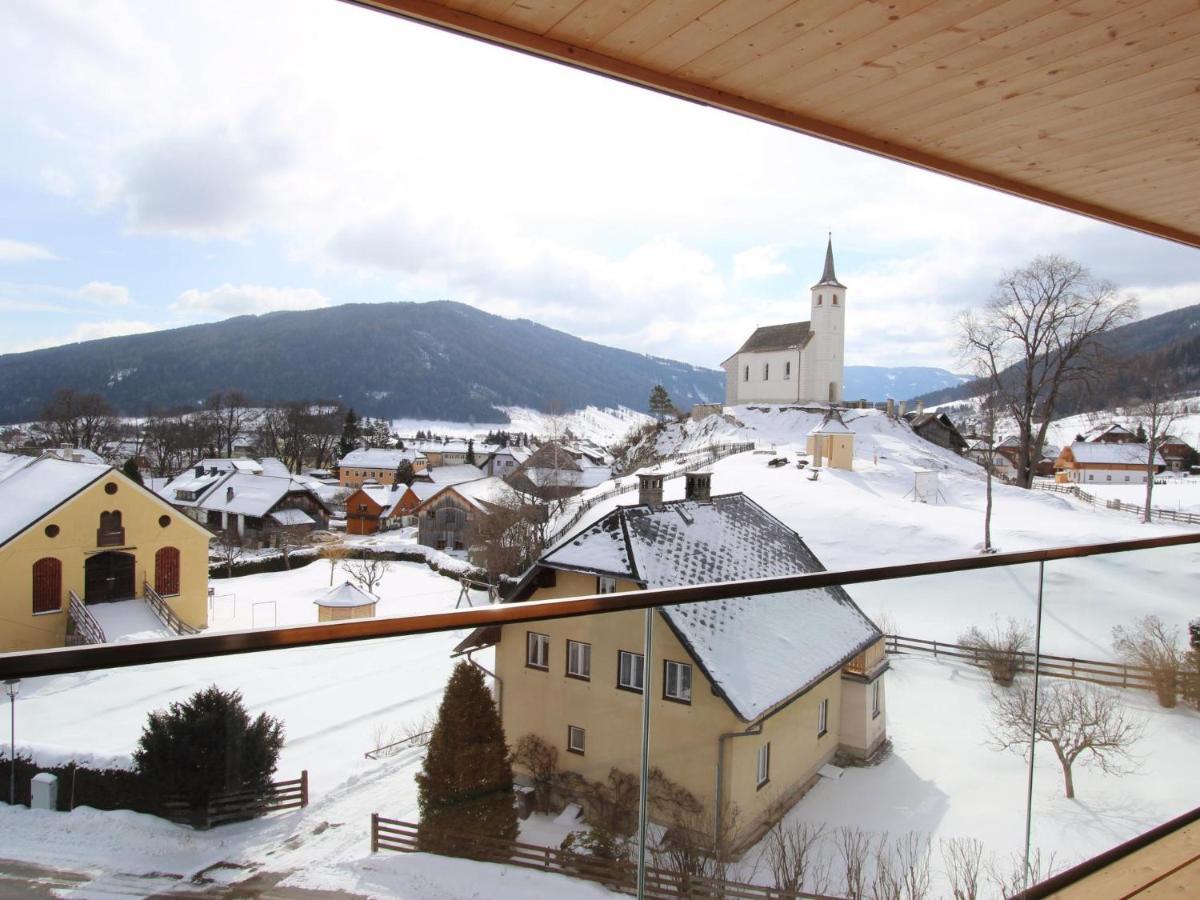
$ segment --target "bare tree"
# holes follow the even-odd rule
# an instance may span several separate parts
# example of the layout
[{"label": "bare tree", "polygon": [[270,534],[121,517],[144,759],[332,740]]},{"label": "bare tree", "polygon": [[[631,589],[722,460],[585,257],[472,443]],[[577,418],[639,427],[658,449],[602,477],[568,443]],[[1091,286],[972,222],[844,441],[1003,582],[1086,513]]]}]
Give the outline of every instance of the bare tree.
[{"label": "bare tree", "polygon": [[1094,278],[1084,266],[1058,256],[1037,257],[1025,267],[1003,273],[982,311],[968,310],[959,315],[959,349],[963,359],[985,374],[986,382],[995,393],[1000,407],[1014,420],[1018,433],[1017,484],[1027,488],[1031,485],[1035,463],[1041,456],[1048,427],[1063,391],[1084,389],[1101,376],[1102,336],[1137,315],[1137,301],[1119,294],[1114,284]]},{"label": "bare tree", "polygon": [[959,644],[974,651],[975,661],[988,669],[994,683],[1007,687],[1011,685],[1023,665],[1023,654],[1032,642],[1032,627],[1027,623],[1021,623],[1011,617],[1003,626],[996,620],[987,632],[974,625],[958,638]]},{"label": "bare tree", "polygon": [[1141,388],[1142,397],[1131,410],[1134,420],[1146,436],[1146,491],[1142,522],[1151,523],[1153,492],[1155,478],[1158,473],[1156,458],[1178,420],[1187,411],[1184,404],[1172,398],[1173,376],[1162,378],[1155,375],[1144,379]]},{"label": "bare tree", "polygon": [[871,854],[872,840],[868,833],[857,827],[843,826],[834,833],[835,841],[842,865],[843,881],[846,896],[850,898],[865,898],[868,883],[867,864]]},{"label": "bare tree", "polygon": [[529,733],[520,738],[513,749],[512,762],[523,769],[528,773],[533,783],[535,807],[538,812],[550,812],[553,786],[558,769],[558,750],[535,734]]},{"label": "bare tree", "polygon": [[988,389],[984,394],[982,403],[984,438],[986,445],[986,456],[984,461],[985,475],[985,508],[983,553],[987,554],[994,553],[991,536],[991,523],[993,507],[993,482],[995,462],[996,395],[994,391]]},{"label": "bare tree", "polygon": [[1181,673],[1185,667],[1185,652],[1180,646],[1180,629],[1170,628],[1156,615],[1148,615],[1136,621],[1132,627],[1117,626],[1113,628],[1113,645],[1115,650],[1128,664],[1149,668],[1158,701],[1161,706],[1171,708],[1176,706]]},{"label": "bare tree", "polygon": [[801,820],[789,822],[782,815],[766,837],[766,856],[773,880],[773,886],[780,891],[797,894],[804,892],[823,894],[830,889],[830,861],[821,851],[825,830],[824,825],[817,825]]},{"label": "bare tree", "polygon": [[212,554],[226,567],[226,577],[232,577],[234,564],[245,554],[245,544],[243,536],[234,528],[229,528],[217,533],[217,539],[212,545]]},{"label": "bare tree", "polygon": [[342,564],[352,580],[368,593],[374,593],[376,585],[380,584],[388,568],[386,560],[378,556],[366,554],[346,561]]},{"label": "bare tree", "polygon": [[1028,887],[1038,883],[1051,874],[1054,869],[1055,853],[1050,853],[1044,860],[1040,849],[1032,851],[1027,862],[1023,855],[1014,853],[1009,859],[1007,865],[993,858],[987,863],[987,872],[990,880],[999,895],[1004,898],[1017,896]]},{"label": "bare tree", "polygon": [[264,536],[268,544],[281,552],[285,570],[290,570],[290,557],[294,551],[308,544],[308,539],[303,529],[296,526],[281,525],[269,529]]},{"label": "bare tree", "polygon": [[322,544],[318,550],[317,555],[330,563],[330,586],[332,587],[336,570],[339,564],[343,563],[350,556],[351,548],[339,541]]},{"label": "bare tree", "polygon": [[946,880],[949,886],[953,900],[978,900],[980,890],[984,847],[983,842],[975,838],[957,838],[941,839],[941,853],[945,869]]},{"label": "bare tree", "polygon": [[536,560],[541,553],[545,541],[546,509],[539,504],[514,496],[492,505],[488,515],[476,515],[473,534],[474,544],[472,552],[474,561],[487,571],[492,580],[502,575],[512,575],[523,571]]},{"label": "bare tree", "polygon": [[104,397],[98,393],[82,394],[72,389],[63,388],[56,391],[53,398],[42,411],[41,420],[34,424],[33,431],[45,442],[56,445],[66,444],[76,448],[81,448],[99,452],[105,444],[116,436],[119,422],[112,407]]},{"label": "bare tree", "polygon": [[1129,716],[1116,693],[1087,683],[1072,681],[1043,682],[1037,693],[1036,722],[1034,718],[1034,694],[1032,682],[1025,680],[1006,690],[994,690],[991,731],[993,746],[1015,752],[1028,759],[1030,748],[1030,736],[1051,746],[1062,767],[1066,798],[1074,798],[1073,765],[1080,760],[1108,774],[1126,774],[1132,771],[1135,760],[1131,749],[1143,732],[1143,723]]},{"label": "bare tree", "polygon": [[254,411],[250,408],[248,399],[240,390],[213,393],[205,402],[205,415],[211,423],[213,431],[213,438],[220,452],[226,457],[233,457],[233,443],[254,420]]}]

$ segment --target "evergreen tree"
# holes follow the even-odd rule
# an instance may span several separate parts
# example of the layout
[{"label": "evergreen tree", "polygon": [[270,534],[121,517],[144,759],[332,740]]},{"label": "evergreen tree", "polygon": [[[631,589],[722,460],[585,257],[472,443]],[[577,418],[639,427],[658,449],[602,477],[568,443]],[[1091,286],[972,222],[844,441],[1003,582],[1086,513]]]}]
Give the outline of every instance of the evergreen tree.
[{"label": "evergreen tree", "polygon": [[425,851],[454,855],[484,857],[487,849],[471,839],[470,835],[479,835],[494,839],[515,840],[518,832],[517,816],[514,804],[512,767],[499,714],[478,669],[461,661],[452,673],[441,703],[421,772],[416,776],[420,811],[419,846]]},{"label": "evergreen tree", "polygon": [[660,422],[674,411],[674,405],[667,391],[664,386],[660,384],[656,384],[649,394],[649,410]]},{"label": "evergreen tree", "polygon": [[403,484],[407,486],[412,484],[415,479],[415,474],[411,462],[406,459],[402,459],[398,464],[394,476],[394,483]]},{"label": "evergreen tree", "polygon": [[352,407],[346,415],[342,433],[339,443],[339,460],[354,450],[358,448],[361,434],[360,420]]},{"label": "evergreen tree", "polygon": [[1147,433],[1143,425],[1140,422],[1137,427],[1136,436],[1137,443],[1146,443],[1148,439]]},{"label": "evergreen tree", "polygon": [[139,485],[143,485],[143,481],[139,470],[135,460],[131,457],[125,461],[121,468],[122,473]]},{"label": "evergreen tree", "polygon": [[476,465],[476,458],[474,450],[473,439],[468,439],[467,450],[465,461],[466,463],[472,465]]}]

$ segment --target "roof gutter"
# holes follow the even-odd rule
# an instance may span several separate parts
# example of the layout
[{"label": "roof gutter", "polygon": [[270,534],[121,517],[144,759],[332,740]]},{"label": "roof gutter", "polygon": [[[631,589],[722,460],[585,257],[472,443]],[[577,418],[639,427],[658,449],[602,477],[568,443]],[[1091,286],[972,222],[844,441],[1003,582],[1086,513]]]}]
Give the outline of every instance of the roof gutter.
[{"label": "roof gutter", "polygon": [[759,735],[763,733],[765,719],[774,714],[773,710],[757,722],[757,724],[743,731],[722,733],[718,738],[718,747],[716,769],[714,826],[714,841],[716,846],[720,846],[721,836],[723,828],[723,799],[724,756],[725,740],[741,737]]}]

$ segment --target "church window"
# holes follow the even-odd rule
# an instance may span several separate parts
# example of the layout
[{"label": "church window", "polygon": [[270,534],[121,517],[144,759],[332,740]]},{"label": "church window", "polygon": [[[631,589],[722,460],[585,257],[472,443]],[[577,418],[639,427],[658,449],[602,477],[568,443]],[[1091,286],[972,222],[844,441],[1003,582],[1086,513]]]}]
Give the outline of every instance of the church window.
[{"label": "church window", "polygon": [[765,381],[769,379],[769,363],[763,363],[763,380]]},{"label": "church window", "polygon": [[786,361],[784,371],[784,379],[789,381],[791,374],[791,365],[790,361]]},{"label": "church window", "polygon": [[831,301],[833,306],[837,306],[838,304],[838,298],[836,294],[836,293],[832,295],[831,296]]},{"label": "church window", "polygon": [[818,306],[821,306],[823,302],[823,296],[822,294],[818,294],[817,303]]}]

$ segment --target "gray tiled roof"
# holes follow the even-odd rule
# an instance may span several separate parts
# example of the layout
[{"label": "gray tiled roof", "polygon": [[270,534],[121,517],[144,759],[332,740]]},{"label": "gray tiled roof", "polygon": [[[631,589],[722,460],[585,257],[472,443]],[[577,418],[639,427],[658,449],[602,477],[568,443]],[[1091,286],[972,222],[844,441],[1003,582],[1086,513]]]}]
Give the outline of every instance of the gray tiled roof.
[{"label": "gray tiled roof", "polygon": [[811,338],[810,321],[758,327],[736,353],[767,351],[803,348]]},{"label": "gray tiled roof", "polygon": [[[655,506],[620,507],[543,555],[542,566],[618,575],[652,588],[791,575],[824,570],[802,538],[741,493],[715,496],[711,501],[677,501]],[[840,587],[698,603],[664,608],[662,614],[739,718],[750,722],[835,669],[877,639],[881,633]]]}]

